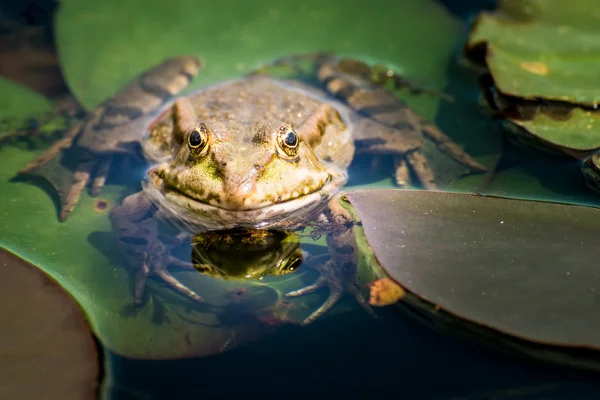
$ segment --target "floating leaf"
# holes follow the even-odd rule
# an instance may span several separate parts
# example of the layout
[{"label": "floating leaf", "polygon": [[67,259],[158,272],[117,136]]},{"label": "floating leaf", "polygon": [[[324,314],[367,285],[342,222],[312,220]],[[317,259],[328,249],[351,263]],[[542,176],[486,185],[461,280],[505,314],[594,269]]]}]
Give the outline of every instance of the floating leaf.
[{"label": "floating leaf", "polygon": [[[503,199],[455,193],[383,190],[349,192],[346,196],[363,222],[366,239],[383,268],[408,291],[434,306],[429,312],[433,313],[438,308],[464,320],[522,339],[537,343],[575,348],[600,349],[600,341],[596,333],[599,328],[595,316],[599,304],[600,272],[596,266],[599,253],[596,239],[600,233],[600,209],[570,205]],[[534,353],[540,357],[551,357],[542,352]],[[583,353],[580,358],[592,357]]]},{"label": "floating leaf", "polygon": [[503,0],[496,11],[481,13],[474,24],[466,48],[467,54],[475,58],[481,55],[477,51],[485,44],[484,62],[491,73],[500,91],[506,94],[531,100],[542,98],[591,106],[600,102],[600,73],[596,67],[600,59],[600,15],[591,11],[598,5],[594,0],[579,0],[575,2],[567,2],[560,0]]},{"label": "floating leaf", "polygon": [[[586,151],[600,149],[600,134],[599,113],[595,110],[600,97],[600,75],[594,66],[600,59],[600,16],[588,11],[596,4],[589,0],[584,0],[573,3],[556,0],[503,0],[496,12],[482,12],[473,25],[465,51],[470,58],[485,65],[500,96],[508,96],[507,100],[520,110],[519,114],[529,114],[524,118],[505,112],[507,119],[523,130],[512,129],[523,135],[532,134],[542,140],[541,147]],[[535,146],[535,140],[528,143]]]},{"label": "floating leaf", "polygon": [[96,394],[100,372],[98,350],[77,303],[56,284],[37,268],[7,251],[0,249],[0,324],[1,328],[0,355],[0,398],[12,399],[21,398],[47,398],[74,399],[93,398]]}]

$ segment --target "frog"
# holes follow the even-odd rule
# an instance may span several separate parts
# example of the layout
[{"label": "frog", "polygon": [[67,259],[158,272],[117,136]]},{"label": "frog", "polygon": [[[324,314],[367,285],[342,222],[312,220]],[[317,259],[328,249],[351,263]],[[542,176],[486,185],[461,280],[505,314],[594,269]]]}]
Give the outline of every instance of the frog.
[{"label": "frog", "polygon": [[[348,179],[348,169],[356,154],[393,155],[395,182],[401,187],[411,184],[415,176],[424,189],[437,189],[436,178],[421,150],[426,137],[435,142],[439,149],[474,173],[487,170],[433,124],[412,110],[387,88],[385,77],[397,78],[396,74],[373,69],[362,61],[320,53],[313,56],[314,73],[321,87],[300,81],[257,73],[208,86],[182,96],[176,96],[200,69],[200,60],[187,56],[169,60],[150,69],[100,106],[62,141],[30,164],[38,168],[65,148],[79,145],[87,150],[117,148],[122,152],[138,151],[151,166],[141,183],[141,190],[126,197],[110,211],[109,216],[116,237],[134,271],[134,300],[136,305],[143,305],[147,278],[153,276],[192,301],[202,303],[204,299],[170,274],[170,267],[194,269],[192,263],[173,257],[172,250],[199,232],[239,229],[263,229],[300,230],[309,227],[325,236],[330,255],[324,262],[311,264],[321,274],[313,284],[285,294],[289,297],[305,296],[322,288],[329,288],[329,295],[323,304],[300,324],[308,325],[329,311],[345,293],[350,294],[369,314],[374,315],[357,284],[358,251],[355,242],[357,221],[338,203]],[[89,158],[75,170],[72,185],[61,213],[62,221],[73,208],[81,191],[92,180],[92,191],[98,193],[106,179],[109,152],[104,151],[93,180]],[[165,239],[159,230],[161,221],[172,223],[180,233],[176,238]],[[292,57],[278,62],[293,65]]]}]

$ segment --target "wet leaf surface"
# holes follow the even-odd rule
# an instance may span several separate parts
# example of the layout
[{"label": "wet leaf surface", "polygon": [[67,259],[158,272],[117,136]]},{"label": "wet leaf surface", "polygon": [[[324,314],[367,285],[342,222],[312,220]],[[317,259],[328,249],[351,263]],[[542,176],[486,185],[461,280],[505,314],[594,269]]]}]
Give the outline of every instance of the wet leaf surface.
[{"label": "wet leaf surface", "polygon": [[0,398],[91,399],[96,398],[101,365],[97,348],[83,315],[76,302],[45,274],[33,265],[5,250],[0,250]]},{"label": "wet leaf surface", "polygon": [[497,11],[481,13],[473,25],[465,51],[468,57],[477,62],[481,62],[490,72],[495,88],[503,95],[510,96],[518,103],[527,102],[532,103],[524,106],[518,105],[527,116],[516,116],[514,112],[504,112],[508,120],[532,134],[554,147],[584,151],[600,149],[600,129],[596,107],[599,97],[598,73],[593,66],[600,57],[600,48],[597,44],[600,37],[600,17],[587,11],[594,5],[586,0],[573,3],[551,0],[535,0],[519,1],[509,0],[501,2]]},{"label": "wet leaf surface", "polygon": [[513,336],[539,343],[579,348],[599,348],[596,319],[600,273],[595,266],[599,253],[596,238],[600,231],[598,221],[600,210],[596,208],[496,198],[452,193],[391,190],[352,191],[346,195],[362,220],[367,240],[384,269],[407,290],[430,303],[456,316]]},{"label": "wet leaf surface", "polygon": [[467,52],[474,51],[475,47],[484,44],[488,47],[484,60],[501,92],[510,95],[532,100],[540,98],[564,101],[591,106],[600,101],[600,95],[597,84],[600,74],[595,66],[600,58],[600,16],[591,11],[598,4],[593,0],[579,0],[575,2],[566,2],[559,0],[504,0],[496,11],[481,13],[472,29],[467,46]]}]

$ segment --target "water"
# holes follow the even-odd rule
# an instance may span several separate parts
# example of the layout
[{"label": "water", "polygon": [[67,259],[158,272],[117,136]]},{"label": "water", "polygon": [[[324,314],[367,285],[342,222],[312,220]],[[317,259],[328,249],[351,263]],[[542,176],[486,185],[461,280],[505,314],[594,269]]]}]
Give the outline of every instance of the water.
[{"label": "water", "polygon": [[[273,290],[231,281],[216,285],[210,277],[194,277],[192,272],[178,272],[175,276],[211,293],[204,293],[210,298],[231,300],[241,288],[258,295],[259,301],[234,310],[237,314],[224,321],[212,318],[212,309],[196,308],[155,281],[149,283],[150,303],[143,310],[132,307],[131,279],[108,224],[105,211],[92,212],[97,200],[85,195],[67,224],[57,223],[54,206],[45,193],[29,183],[11,181],[15,171],[42,149],[29,149],[21,142],[3,149],[2,192],[12,195],[3,205],[2,245],[23,254],[46,270],[74,294],[88,313],[91,325],[108,347],[138,358],[127,358],[104,348],[105,373],[101,395],[107,398],[180,398],[194,396],[213,397],[253,392],[280,397],[297,393],[376,396],[392,392],[405,398],[489,398],[492,394],[507,398],[551,398],[595,397],[600,391],[593,375],[506,356],[488,348],[424,327],[395,307],[376,310],[384,319],[376,322],[346,297],[338,312],[304,328],[288,325],[272,328],[253,321],[253,312],[265,310],[278,299]],[[508,152],[500,163],[499,173],[487,189],[487,193],[596,204],[598,200],[584,188],[578,174],[578,164],[570,160],[507,147]],[[442,90],[456,98],[452,104],[420,98],[408,100],[428,116],[437,115],[436,122],[476,157],[493,159],[500,132],[496,124],[474,114],[477,89],[474,84],[474,76],[450,63],[439,68],[443,77],[453,77]],[[389,174],[368,174],[369,159],[360,159],[352,166],[350,186],[390,186]],[[218,355],[167,361],[142,359],[179,355],[190,348],[184,341],[204,338],[203,353],[216,353],[219,348],[226,349],[231,339],[247,343]],[[101,198],[111,204],[136,188],[136,182],[122,176],[118,170],[112,174]],[[314,282],[315,272],[304,273],[270,280],[272,286],[284,291]],[[298,319],[325,300],[327,292],[323,291],[303,301]],[[473,191],[485,180],[481,176],[455,183],[453,189]],[[497,138],[479,145],[474,137],[481,139],[481,131]],[[219,78],[216,67],[200,78],[206,80]],[[234,60],[250,49],[223,58],[232,65]],[[84,97],[86,87],[79,80],[78,86]],[[422,65],[434,64],[424,54]],[[435,151],[429,143],[426,152],[432,155]],[[307,247],[318,252],[324,251],[322,247]],[[342,44],[345,51],[353,46]]]}]

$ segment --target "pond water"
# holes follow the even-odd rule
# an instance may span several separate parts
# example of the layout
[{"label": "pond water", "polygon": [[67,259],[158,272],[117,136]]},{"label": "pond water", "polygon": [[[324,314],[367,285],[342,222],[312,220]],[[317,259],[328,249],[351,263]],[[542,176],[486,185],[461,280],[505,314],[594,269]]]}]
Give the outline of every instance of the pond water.
[{"label": "pond water", "polygon": [[[298,393],[339,396],[392,394],[409,398],[500,398],[539,399],[593,398],[600,395],[597,375],[507,355],[441,329],[424,326],[398,306],[375,308],[380,320],[373,319],[348,295],[333,310],[306,328],[297,325],[327,299],[327,289],[290,301],[282,294],[313,283],[319,275],[305,265],[258,279],[243,279],[244,273],[236,270],[237,279],[224,279],[192,271],[174,270],[173,275],[207,300],[204,306],[178,295],[158,279],[149,280],[144,307],[134,307],[132,283],[134,277],[111,229],[107,212],[122,198],[139,190],[141,177],[147,175],[147,164],[115,164],[99,197],[84,194],[67,222],[58,222],[51,188],[14,177],[17,170],[43,151],[49,142],[18,140],[0,146],[4,167],[0,173],[0,192],[11,194],[1,199],[0,245],[22,256],[43,269],[74,295],[85,311],[91,327],[103,346],[104,373],[100,395],[106,399],[212,397],[250,393],[280,397]],[[469,14],[491,2],[447,2],[464,18],[440,16],[439,4],[431,12],[449,32],[447,39],[431,39],[444,55],[419,54],[419,46],[407,44],[412,62],[406,69],[417,76],[420,67],[453,101],[446,101],[435,95],[411,96],[402,91],[409,104],[431,119],[488,168],[496,166],[496,175],[477,174],[453,181],[449,190],[599,206],[600,200],[586,188],[579,172],[579,162],[515,147],[503,141],[499,125],[478,111],[476,74],[455,62]],[[104,80],[109,66],[133,76],[136,61],[127,61],[120,47],[107,35],[105,51],[122,54],[107,62],[107,69],[93,69],[84,55],[64,66],[81,102],[88,107],[123,82],[120,75],[105,86],[89,84],[95,79]],[[391,160],[384,160],[383,168],[373,170],[371,157],[361,156],[352,161],[348,188],[394,187],[390,172]],[[66,55],[87,46],[70,40],[69,29],[94,17],[67,1],[59,19],[58,38]],[[246,71],[239,57],[227,53],[222,60],[233,65],[226,69],[218,59],[198,81],[197,86]],[[265,47],[260,60],[282,54],[282,48],[257,45],[262,34],[250,25],[241,27],[246,48],[242,50],[251,66],[257,64],[252,49]],[[427,140],[422,153],[431,157],[433,170],[451,177],[460,168]],[[365,259],[357,276],[361,286],[383,275]],[[314,241],[304,236],[299,247],[313,255],[326,254],[325,239]],[[356,43],[341,37],[337,43],[348,53],[359,40],[352,36]],[[226,32],[216,36],[219,44],[236,43]],[[137,43],[146,31],[141,27],[130,35],[132,43]],[[191,246],[185,246],[176,253],[183,259],[190,259]],[[423,12],[416,1],[404,9],[416,15]],[[275,18],[290,12],[272,8],[268,17]],[[385,58],[386,45],[380,45],[374,58]],[[390,59],[396,65],[403,43]],[[249,257],[246,253],[233,262],[238,266]],[[423,29],[420,37],[440,31]],[[161,9],[159,2],[148,7],[154,11]],[[167,39],[156,47],[169,48]],[[28,102],[27,94],[14,101]],[[317,9],[310,18],[322,18]],[[47,108],[43,101],[35,110]]]}]

